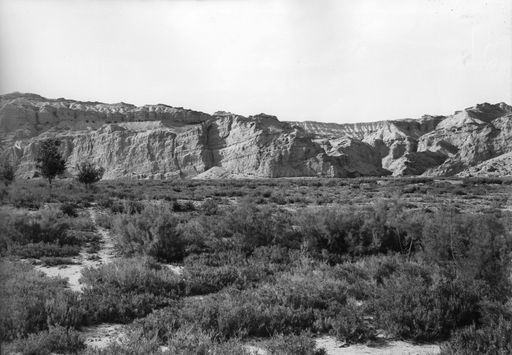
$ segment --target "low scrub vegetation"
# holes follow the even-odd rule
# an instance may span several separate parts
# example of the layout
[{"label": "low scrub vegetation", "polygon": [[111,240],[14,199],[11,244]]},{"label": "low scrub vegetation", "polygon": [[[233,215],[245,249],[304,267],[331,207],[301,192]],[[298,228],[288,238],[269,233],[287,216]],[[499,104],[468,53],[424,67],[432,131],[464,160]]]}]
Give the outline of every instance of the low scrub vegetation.
[{"label": "low scrub vegetation", "polygon": [[78,255],[82,246],[88,243],[96,243],[98,236],[93,232],[94,228],[88,217],[79,217],[76,213],[72,216],[67,213],[62,212],[62,208],[43,208],[34,213],[11,214],[4,212],[0,212],[0,216],[3,222],[0,226],[0,252],[4,255],[14,255],[24,258],[44,258],[69,257]]},{"label": "low scrub vegetation", "polygon": [[65,288],[66,279],[48,278],[41,273],[34,270],[32,266],[19,262],[3,261],[0,266],[0,275],[2,287],[0,291],[0,308],[2,316],[0,320],[0,335],[3,342],[24,337],[30,334],[48,330],[49,326],[63,327],[69,329],[78,327],[83,321],[84,314],[76,294]]},{"label": "low scrub vegetation", "polygon": [[[249,344],[272,354],[324,354],[315,345],[314,336],[328,334],[347,344],[369,342],[384,333],[385,337],[420,342],[441,342],[444,354],[511,353],[511,297],[512,215],[503,207],[508,202],[504,196],[476,211],[473,205],[484,194],[497,194],[509,185],[492,181],[464,181],[463,194],[448,181],[417,179],[298,180],[185,182],[125,181],[99,183],[87,191],[54,179],[51,195],[43,183],[14,181],[5,199],[5,208],[0,209],[0,251],[2,255],[0,302],[1,309],[0,334],[8,348],[23,353],[44,353],[127,354],[157,353],[163,345],[168,353],[249,354]],[[24,259],[33,259],[47,267],[64,267],[77,261],[79,252],[95,253],[100,247],[98,228],[108,228],[117,257],[110,263],[83,269],[81,294],[69,290],[64,279],[44,277]],[[130,323],[128,340],[101,350],[85,349],[79,334],[81,327],[102,323]],[[448,196],[456,202],[437,204],[439,194]]]}]

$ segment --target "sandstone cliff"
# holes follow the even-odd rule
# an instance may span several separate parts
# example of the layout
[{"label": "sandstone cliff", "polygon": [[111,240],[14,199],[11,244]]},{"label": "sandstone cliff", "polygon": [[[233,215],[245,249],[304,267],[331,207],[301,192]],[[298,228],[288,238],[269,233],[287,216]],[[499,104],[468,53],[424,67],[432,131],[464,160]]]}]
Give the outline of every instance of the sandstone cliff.
[{"label": "sandstone cliff", "polygon": [[[89,160],[106,168],[105,178],[133,177],[138,178],[161,178],[188,177],[207,178],[320,176],[339,177],[426,174],[430,175],[479,174],[490,170],[504,174],[510,174],[508,153],[512,152],[512,108],[505,104],[482,104],[456,113],[450,116],[425,116],[417,120],[412,119],[343,125],[313,122],[281,122],[276,117],[263,114],[247,117],[225,112],[210,114],[161,104],[137,107],[126,103],[110,104],[59,99],[47,99],[37,95],[16,93],[0,96],[0,156],[15,163],[17,177],[28,178],[36,175],[34,159],[41,139],[56,137],[62,141],[61,150],[68,163],[68,174],[72,174],[78,161]],[[491,164],[491,168],[481,165],[487,161]]]}]

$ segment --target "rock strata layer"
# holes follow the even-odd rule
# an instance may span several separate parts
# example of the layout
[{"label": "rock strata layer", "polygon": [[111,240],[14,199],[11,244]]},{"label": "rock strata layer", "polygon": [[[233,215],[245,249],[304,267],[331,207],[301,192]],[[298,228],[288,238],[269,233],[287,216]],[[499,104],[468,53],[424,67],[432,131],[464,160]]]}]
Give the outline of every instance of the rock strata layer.
[{"label": "rock strata layer", "polygon": [[512,107],[505,104],[481,104],[447,116],[425,116],[421,118],[356,124],[342,124],[311,122],[282,122],[273,116],[262,114],[247,117],[225,112],[211,114],[160,104],[137,107],[126,103],[108,104],[97,102],[83,102],[65,99],[47,99],[37,95],[15,93],[0,96],[0,155],[14,164],[18,178],[29,178],[37,176],[34,159],[40,143],[43,139],[54,137],[62,141],[60,148],[68,164],[68,174],[73,174],[77,163],[87,160],[106,168],[104,178],[202,178],[334,177],[424,175],[436,176],[498,174],[510,176],[512,169],[509,163],[512,150]]}]

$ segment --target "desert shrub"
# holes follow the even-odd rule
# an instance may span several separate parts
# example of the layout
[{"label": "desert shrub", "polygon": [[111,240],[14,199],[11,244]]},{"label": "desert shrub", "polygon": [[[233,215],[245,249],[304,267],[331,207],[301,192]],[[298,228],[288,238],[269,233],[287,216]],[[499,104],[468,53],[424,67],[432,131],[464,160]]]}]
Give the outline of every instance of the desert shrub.
[{"label": "desert shrub", "polygon": [[222,342],[219,342],[213,334],[198,330],[192,331],[184,329],[174,333],[167,343],[167,346],[170,354],[196,354],[235,355],[248,355],[252,353],[240,342],[235,339]]},{"label": "desert shrub", "polygon": [[273,203],[277,204],[278,205],[284,205],[288,202],[287,201],[285,197],[282,193],[276,193],[269,197],[269,200]]},{"label": "desert shrub", "polygon": [[215,215],[219,212],[219,207],[217,202],[213,199],[207,199],[202,205],[202,210],[204,214],[208,216]]},{"label": "desert shrub", "polygon": [[226,287],[235,284],[240,278],[239,268],[235,265],[231,266],[225,265],[227,266],[215,267],[203,267],[185,268],[184,276],[187,281],[187,294],[194,295],[199,295],[217,292]]},{"label": "desert shrub", "polygon": [[41,257],[41,261],[44,266],[47,266],[52,267],[50,266],[66,265],[75,264],[75,261],[73,259],[65,257]]},{"label": "desert shrub", "polygon": [[223,222],[226,233],[240,243],[240,247],[247,253],[251,253],[255,248],[274,244],[287,246],[292,245],[298,248],[301,242],[295,238],[291,222],[291,215],[287,212],[276,209],[270,206],[259,207],[247,201],[243,201],[239,206],[224,218]]},{"label": "desert shrub", "polygon": [[87,347],[84,351],[80,352],[80,355],[142,355],[165,354],[169,354],[169,352],[161,351],[160,346],[161,345],[150,339],[133,338],[132,340],[131,338],[126,341],[122,343],[114,342],[110,343],[107,347],[103,348]]},{"label": "desert shrub", "polygon": [[60,205],[60,209],[62,213],[70,217],[77,217],[78,215],[77,211],[76,210],[76,205],[69,203],[64,203]]},{"label": "desert shrub", "polygon": [[32,218],[25,216],[21,216],[15,219],[14,223],[14,228],[17,234],[14,238],[18,244],[39,243],[51,243],[64,244],[66,237],[66,233],[69,228],[69,224],[62,222],[57,214],[49,210],[47,213],[41,213],[37,218]]},{"label": "desert shrub", "polygon": [[188,212],[195,211],[195,207],[192,201],[181,202],[175,201],[172,204],[172,210],[175,212]]},{"label": "desert shrub", "polygon": [[146,316],[142,318],[134,320],[133,327],[138,332],[140,337],[147,339],[154,339],[161,343],[167,343],[173,336],[176,331],[179,330],[182,325],[181,317],[181,313],[182,304],[179,302],[175,304],[161,309],[154,310]]},{"label": "desert shrub", "polygon": [[142,212],[131,215],[124,214],[116,216],[112,226],[116,237],[115,242],[116,249],[121,253],[128,256],[139,255],[148,255],[167,262],[180,261],[184,258],[185,243],[177,229],[178,221],[173,215],[171,211],[163,206],[146,206]]},{"label": "desert shrub", "polygon": [[326,259],[330,262],[342,262],[346,256],[358,256],[392,252],[403,252],[409,243],[405,234],[398,229],[394,223],[394,217],[397,213],[395,206],[377,205],[372,210],[364,212],[360,210],[342,211],[330,208],[314,211],[307,209],[298,214],[295,222],[304,242],[306,249],[314,256]]},{"label": "desert shrub", "polygon": [[264,342],[265,350],[267,350],[269,354],[278,355],[325,355],[326,351],[322,348],[316,350],[316,345],[311,335],[306,333],[307,334],[293,335],[276,335]]},{"label": "desert shrub", "polygon": [[181,322],[194,325],[205,331],[213,332],[223,339],[236,337],[257,336],[267,337],[277,334],[288,334],[299,333],[305,330],[316,330],[320,331],[329,330],[330,324],[326,324],[321,320],[335,314],[346,302],[345,282],[326,277],[325,273],[299,269],[293,272],[281,275],[272,282],[262,282],[257,287],[241,291],[232,288],[205,297],[201,300],[196,300],[185,302],[181,310]]},{"label": "desert shrub", "polygon": [[488,324],[482,327],[478,327],[474,324],[456,331],[448,343],[441,348],[441,354],[446,355],[481,354],[501,354],[503,355],[512,353],[512,320],[501,316]]},{"label": "desert shrub", "polygon": [[22,258],[33,258],[37,259],[46,257],[51,258],[55,258],[77,256],[80,251],[80,247],[73,245],[62,245],[51,243],[38,242],[40,243],[29,243],[21,245],[14,245],[10,250],[10,254],[18,256]]},{"label": "desert shrub", "polygon": [[331,332],[340,340],[346,343],[362,343],[375,338],[377,334],[376,329],[367,316],[365,315],[361,306],[353,302],[348,302],[345,306],[339,309],[334,316],[326,321],[332,329]]},{"label": "desert shrub", "polygon": [[108,207],[112,213],[134,214],[140,214],[144,210],[145,206],[142,202],[131,200],[110,200],[108,199],[102,202],[102,207]]},{"label": "desert shrub", "polygon": [[44,197],[36,191],[29,189],[23,188],[19,188],[18,186],[14,186],[11,188],[11,192],[8,197],[8,201],[14,206],[18,208],[25,208],[33,210],[38,210],[46,199],[46,193]]},{"label": "desert shrub", "polygon": [[208,216],[202,215],[181,222],[177,226],[177,230],[185,242],[184,251],[184,255],[207,253],[218,250],[226,250],[224,240],[220,237],[223,233],[224,226],[222,224],[222,220],[213,216]]},{"label": "desert shrub", "polygon": [[255,285],[259,282],[267,279],[272,273],[268,268],[261,264],[258,264],[246,262],[242,264],[229,264],[215,267],[202,265],[186,266],[183,273],[184,281],[186,284],[186,293],[189,295],[202,295],[217,292],[229,286],[239,289],[245,289]]},{"label": "desert shrub", "polygon": [[265,266],[266,269],[273,272],[290,270],[289,269],[299,261],[301,256],[300,251],[277,245],[271,246],[264,246],[256,248],[248,260],[252,264],[260,266]]},{"label": "desert shrub", "polygon": [[466,278],[475,279],[483,281],[488,285],[492,294],[490,296],[496,299],[504,300],[512,294],[512,286],[509,278],[511,261],[510,256],[512,249],[512,235],[499,218],[494,215],[470,215],[462,214],[452,211],[441,211],[430,220],[425,222],[422,239],[424,253],[430,261],[447,268],[454,268],[459,274],[464,274]]},{"label": "desert shrub", "polygon": [[56,327],[51,327],[47,330],[32,334],[25,338],[16,340],[14,343],[10,344],[6,350],[10,352],[20,353],[24,355],[48,355],[58,353],[65,353],[67,354],[76,353],[85,348],[84,342],[77,331],[58,326]]},{"label": "desert shrub", "polygon": [[84,184],[88,190],[91,186],[91,185],[101,180],[105,171],[103,167],[96,167],[93,163],[89,162],[83,162],[78,164],[76,168],[77,172],[76,177],[77,181]]},{"label": "desert shrub", "polygon": [[123,259],[109,264],[105,264],[98,268],[88,268],[83,271],[81,280],[84,284],[82,299],[91,322],[127,322],[135,318],[144,316],[154,309],[166,306],[185,293],[185,286],[181,278],[166,268],[159,268],[156,264],[140,259]]},{"label": "desert shrub", "polygon": [[97,238],[93,232],[88,237],[86,230],[92,228],[91,222],[86,218],[79,217],[73,218],[66,216],[59,210],[51,209],[43,209],[36,214],[30,215],[25,214],[13,215],[12,216],[6,215],[2,217],[4,223],[0,228],[0,252],[19,256],[25,258],[56,257],[61,257],[78,255],[80,250],[80,246]]},{"label": "desert shrub", "polygon": [[114,204],[114,199],[108,196],[102,195],[103,196],[99,196],[96,200],[97,205],[102,208],[106,209],[110,209]]},{"label": "desert shrub", "polygon": [[[238,339],[232,339],[225,341],[219,341],[218,337],[213,333],[208,333],[192,327],[186,327],[179,329],[173,327],[172,319],[168,313],[165,317],[161,314],[163,310],[158,310],[143,319],[135,321],[133,326],[126,339],[120,344],[113,344],[106,348],[101,350],[88,349],[84,354],[135,354],[139,355],[152,354],[208,354],[227,355],[252,354]],[[155,332],[155,321],[159,322],[157,327],[161,332]],[[166,333],[163,337],[158,335]]]},{"label": "desert shrub", "polygon": [[375,287],[374,282],[370,273],[369,270],[365,269],[363,265],[346,262],[348,263],[339,264],[334,266],[331,271],[331,277],[345,281],[347,285],[347,292],[348,296],[357,300],[364,300],[369,298],[372,294]]},{"label": "desert shrub", "polygon": [[428,275],[416,269],[402,269],[402,271],[393,273],[390,277],[384,280],[382,286],[378,288],[375,298],[370,301],[371,306],[376,315],[378,325],[398,337],[420,341],[430,341],[436,339],[447,339],[453,330],[480,321],[481,315],[480,303],[487,293],[485,285],[474,280],[467,280],[439,275]]},{"label": "desert shrub", "polygon": [[112,225],[112,216],[110,216],[106,213],[99,213],[97,214],[96,215],[96,221],[97,225],[103,228],[107,229],[111,229]]},{"label": "desert shrub", "polygon": [[313,309],[294,309],[281,304],[273,304],[268,297],[264,297],[258,294],[252,294],[233,290],[228,292],[207,296],[202,300],[185,304],[182,310],[183,323],[194,325],[205,331],[214,332],[223,339],[248,336],[261,336],[265,337],[277,333],[290,333],[310,328],[314,322],[315,318]]},{"label": "desert shrub", "polygon": [[66,289],[66,279],[48,278],[37,272],[29,265],[24,263],[7,261],[0,264],[0,279],[2,286],[0,290],[0,312],[2,316],[0,320],[0,336],[3,341],[24,337],[28,334],[48,329],[49,325],[62,326],[69,328],[77,327],[82,321],[83,314],[80,308],[76,294]]},{"label": "desert shrub", "polygon": [[0,179],[4,184],[6,186],[10,185],[14,180],[15,176],[15,170],[13,165],[12,165],[6,158],[0,167]]},{"label": "desert shrub", "polygon": [[260,247],[254,250],[253,254],[248,257],[243,252],[235,250],[228,250],[217,252],[188,255],[184,262],[183,278],[187,286],[187,294],[191,295],[206,294],[216,292],[228,286],[239,289],[244,289],[252,287],[263,281],[272,281],[278,273],[291,269],[296,263],[299,253],[286,248],[275,246],[269,247]]}]

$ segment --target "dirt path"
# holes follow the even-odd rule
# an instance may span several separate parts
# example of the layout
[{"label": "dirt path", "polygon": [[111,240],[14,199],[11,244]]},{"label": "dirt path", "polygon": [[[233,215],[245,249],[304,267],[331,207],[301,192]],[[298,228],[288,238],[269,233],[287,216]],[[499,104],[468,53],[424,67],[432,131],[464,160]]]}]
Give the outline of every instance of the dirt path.
[{"label": "dirt path", "polygon": [[69,287],[74,291],[80,292],[83,286],[79,281],[81,277],[82,271],[85,267],[98,267],[99,265],[108,263],[112,261],[114,257],[114,247],[111,235],[107,230],[99,226],[96,221],[96,217],[98,212],[94,206],[87,209],[92,222],[101,238],[99,251],[96,253],[92,253],[82,250],[78,256],[72,258],[73,264],[69,265],[47,266],[36,266],[36,269],[51,277],[57,277],[67,278]]},{"label": "dirt path", "polygon": [[323,347],[326,351],[328,355],[360,355],[364,354],[369,355],[431,355],[440,353],[440,347],[436,344],[427,344],[417,345],[402,341],[391,341],[379,346],[371,346],[360,344],[343,347],[334,337],[325,336],[317,339],[316,340],[317,347]]},{"label": "dirt path", "polygon": [[[79,281],[81,277],[83,269],[87,267],[95,267],[112,262],[115,258],[113,239],[109,231],[98,225],[97,221],[98,209],[94,207],[89,207],[87,211],[96,230],[100,237],[100,247],[98,251],[91,253],[84,250],[77,256],[72,259],[75,264],[71,265],[64,265],[52,267],[40,266],[36,266],[36,269],[41,271],[50,276],[57,276],[67,278],[70,289],[81,293],[83,285]],[[125,325],[119,324],[109,324],[105,323],[92,326],[83,327],[80,332],[87,346],[100,349],[107,347],[110,343],[122,341],[126,334]]]}]

